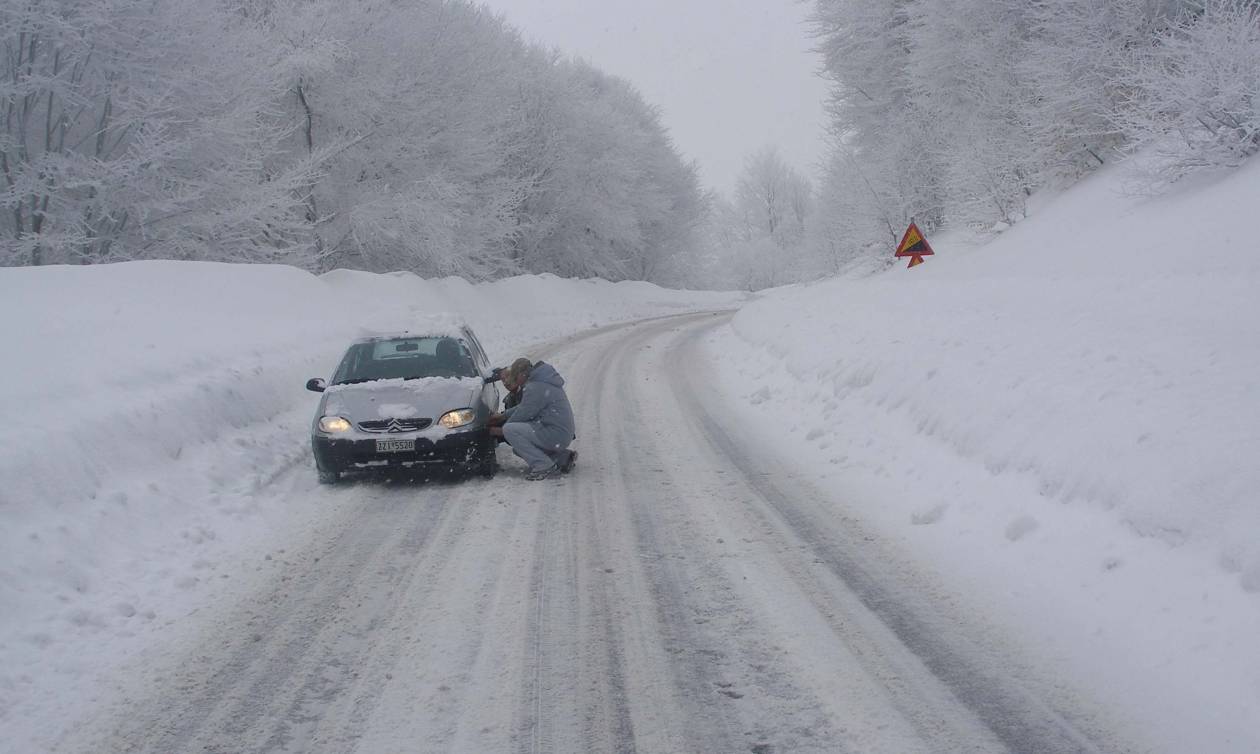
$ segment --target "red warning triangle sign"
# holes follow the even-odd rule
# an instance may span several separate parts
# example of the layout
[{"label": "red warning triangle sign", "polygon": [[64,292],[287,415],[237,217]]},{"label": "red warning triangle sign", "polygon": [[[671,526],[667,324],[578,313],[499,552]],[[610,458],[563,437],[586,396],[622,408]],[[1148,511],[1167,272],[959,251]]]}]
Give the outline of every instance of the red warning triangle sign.
[{"label": "red warning triangle sign", "polygon": [[[895,253],[895,257],[901,258],[906,257],[919,257],[933,255],[935,254],[922,233],[915,223],[911,223],[907,229]],[[923,261],[919,258],[918,262],[912,262],[911,266]]]}]

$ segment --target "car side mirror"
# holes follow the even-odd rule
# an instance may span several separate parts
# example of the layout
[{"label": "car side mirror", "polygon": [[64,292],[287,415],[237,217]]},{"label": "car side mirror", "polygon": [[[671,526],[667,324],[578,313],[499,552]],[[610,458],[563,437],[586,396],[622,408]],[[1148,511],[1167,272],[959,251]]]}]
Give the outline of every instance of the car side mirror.
[{"label": "car side mirror", "polygon": [[313,392],[324,392],[326,389],[326,383],[324,379],[320,378],[311,378],[306,384],[306,389]]}]

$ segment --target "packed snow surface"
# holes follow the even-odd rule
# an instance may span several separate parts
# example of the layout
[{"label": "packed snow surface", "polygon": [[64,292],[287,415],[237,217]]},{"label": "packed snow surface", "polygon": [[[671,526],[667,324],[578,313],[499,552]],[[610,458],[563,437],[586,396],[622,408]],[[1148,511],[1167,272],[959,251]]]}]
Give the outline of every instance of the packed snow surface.
[{"label": "packed snow surface", "polygon": [[1248,253],[1256,242],[1251,221],[1260,192],[1260,163],[1157,199],[1126,196],[1122,171],[1106,171],[1042,205],[1031,217],[985,245],[950,236],[930,239],[938,253],[913,270],[898,266],[872,278],[839,279],[778,290],[741,309],[731,329],[711,343],[717,381],[769,445],[806,464],[853,503],[849,512],[878,523],[979,600],[979,608],[1004,616],[1048,661],[1115,693],[1173,751],[1244,751],[1260,745],[1260,376],[1260,269]]},{"label": "packed snow surface", "polygon": [[735,305],[738,295],[673,291],[642,283],[522,276],[476,286],[461,279],[424,280],[413,275],[336,271],[317,277],[291,267],[172,262],[137,262],[103,266],[0,269],[0,342],[6,352],[0,382],[5,408],[0,434],[0,734],[9,741],[53,735],[99,677],[140,646],[250,578],[241,561],[257,562],[269,544],[313,527],[322,511],[296,508],[260,492],[294,465],[310,464],[309,427],[319,396],[303,390],[307,378],[329,377],[349,342],[372,333],[409,331],[456,332],[463,321],[472,326],[493,360],[506,365],[528,345],[619,321]]}]

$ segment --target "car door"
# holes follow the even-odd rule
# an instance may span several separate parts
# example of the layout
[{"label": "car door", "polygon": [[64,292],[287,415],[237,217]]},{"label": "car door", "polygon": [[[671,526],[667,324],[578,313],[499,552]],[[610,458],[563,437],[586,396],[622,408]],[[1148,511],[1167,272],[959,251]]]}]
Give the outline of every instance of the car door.
[{"label": "car door", "polygon": [[[465,327],[461,329],[461,334],[473,355],[478,371],[483,377],[490,374],[491,368],[489,360],[480,343],[469,328]],[[500,398],[497,381],[483,384],[482,393],[482,398],[488,408],[492,413],[498,411]]]}]

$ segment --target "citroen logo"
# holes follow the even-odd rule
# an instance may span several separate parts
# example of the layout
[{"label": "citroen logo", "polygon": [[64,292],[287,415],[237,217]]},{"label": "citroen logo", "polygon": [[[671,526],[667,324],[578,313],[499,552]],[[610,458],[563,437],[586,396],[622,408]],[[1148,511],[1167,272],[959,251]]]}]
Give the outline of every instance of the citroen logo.
[{"label": "citroen logo", "polygon": [[386,427],[387,432],[394,433],[407,431],[405,426],[397,419],[390,419]]}]

